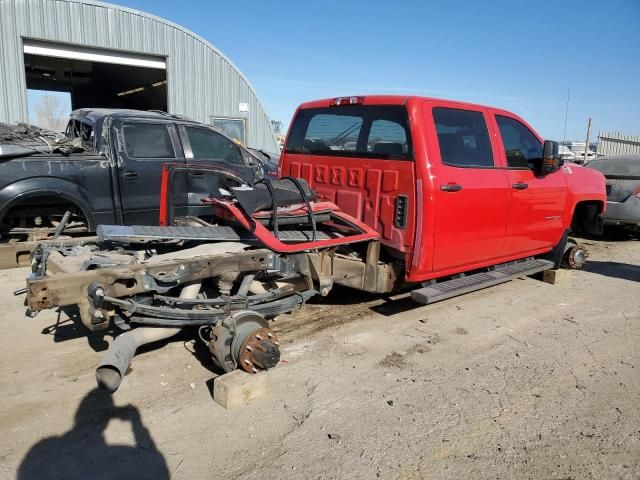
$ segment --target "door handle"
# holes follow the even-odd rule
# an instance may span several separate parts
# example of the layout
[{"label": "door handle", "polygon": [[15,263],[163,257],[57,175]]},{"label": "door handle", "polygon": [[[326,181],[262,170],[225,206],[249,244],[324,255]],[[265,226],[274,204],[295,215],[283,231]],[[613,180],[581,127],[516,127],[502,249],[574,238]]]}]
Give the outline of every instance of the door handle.
[{"label": "door handle", "polygon": [[514,183],[512,186],[513,189],[522,190],[527,189],[529,185],[527,183],[523,183],[519,182],[518,183]]},{"label": "door handle", "polygon": [[130,170],[125,170],[123,173],[123,178],[128,181],[137,181],[138,177],[138,173],[136,171]]},{"label": "door handle", "polygon": [[443,185],[439,188],[443,191],[450,192],[456,192],[462,190],[463,186],[458,184],[453,183],[448,184]]}]

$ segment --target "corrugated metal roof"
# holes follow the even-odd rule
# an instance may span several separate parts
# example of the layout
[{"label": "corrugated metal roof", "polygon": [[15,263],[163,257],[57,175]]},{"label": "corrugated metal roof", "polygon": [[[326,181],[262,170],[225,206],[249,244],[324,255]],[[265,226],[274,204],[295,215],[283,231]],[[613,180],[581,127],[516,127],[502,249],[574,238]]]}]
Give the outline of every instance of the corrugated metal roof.
[{"label": "corrugated metal roof", "polygon": [[[198,35],[164,19],[132,9],[90,0],[0,0],[0,104],[0,121],[27,121],[26,82],[22,42],[24,38],[66,43],[104,49],[167,57],[168,105],[171,113],[183,114],[208,124],[211,116],[245,117],[247,121],[247,145],[277,152],[277,146],[268,117],[251,84],[232,62],[211,44]],[[239,103],[249,103],[249,113],[239,113]]]}]

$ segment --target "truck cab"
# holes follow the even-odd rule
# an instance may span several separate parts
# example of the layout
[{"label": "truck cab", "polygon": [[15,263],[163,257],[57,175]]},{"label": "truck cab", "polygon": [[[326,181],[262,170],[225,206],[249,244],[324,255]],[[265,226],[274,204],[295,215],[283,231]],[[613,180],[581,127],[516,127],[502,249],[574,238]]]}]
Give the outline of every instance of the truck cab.
[{"label": "truck cab", "polygon": [[405,281],[420,282],[525,258],[551,254],[561,248],[571,230],[598,231],[606,200],[604,176],[576,165],[566,166],[556,157],[550,166],[543,155],[544,140],[521,117],[504,110],[461,102],[410,96],[351,96],[303,103],[297,110],[288,133],[280,165],[281,175],[304,178],[321,197],[338,205],[340,209],[377,230],[385,253],[403,262]]}]

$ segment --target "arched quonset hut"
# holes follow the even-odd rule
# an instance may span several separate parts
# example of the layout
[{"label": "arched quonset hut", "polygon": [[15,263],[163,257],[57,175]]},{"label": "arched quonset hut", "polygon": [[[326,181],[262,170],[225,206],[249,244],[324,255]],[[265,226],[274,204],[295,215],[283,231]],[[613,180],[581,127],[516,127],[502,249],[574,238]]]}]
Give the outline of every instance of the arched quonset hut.
[{"label": "arched quonset hut", "polygon": [[178,25],[140,11],[90,0],[0,0],[0,122],[28,121],[27,89],[69,92],[72,108],[93,107],[155,109],[186,115],[198,121],[219,126],[249,146],[273,152],[277,152],[277,144],[269,120],[254,90],[246,78],[227,57],[200,36]]}]

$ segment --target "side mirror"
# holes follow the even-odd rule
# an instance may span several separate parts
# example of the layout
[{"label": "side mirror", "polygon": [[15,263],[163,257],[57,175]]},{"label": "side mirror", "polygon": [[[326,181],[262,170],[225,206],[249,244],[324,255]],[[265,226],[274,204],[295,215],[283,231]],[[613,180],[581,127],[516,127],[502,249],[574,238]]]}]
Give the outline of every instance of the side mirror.
[{"label": "side mirror", "polygon": [[544,175],[551,173],[559,169],[563,165],[564,161],[560,158],[559,153],[559,146],[558,142],[547,140],[545,140],[543,146],[543,153],[542,158],[541,173]]}]

